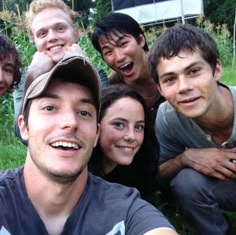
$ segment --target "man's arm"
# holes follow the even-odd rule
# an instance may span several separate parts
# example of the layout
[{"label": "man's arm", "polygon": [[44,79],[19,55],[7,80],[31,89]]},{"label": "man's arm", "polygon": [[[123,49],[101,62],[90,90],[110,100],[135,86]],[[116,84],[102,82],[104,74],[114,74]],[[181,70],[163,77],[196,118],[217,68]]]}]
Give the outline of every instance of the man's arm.
[{"label": "man's arm", "polygon": [[[200,136],[200,132],[193,132],[198,127],[192,127],[195,123],[189,123],[189,121],[178,115],[172,107],[166,102],[159,107],[155,126],[158,140],[160,144],[160,177],[169,179],[173,178],[178,172],[184,168],[192,168],[202,174],[216,178],[221,180],[234,179],[236,178],[236,164],[231,161],[231,160],[236,158],[235,148],[230,149],[213,147],[201,148],[205,144],[204,135]],[[191,139],[191,137],[196,139]]]},{"label": "man's arm", "polygon": [[168,228],[162,227],[164,228],[159,228],[151,230],[143,234],[146,235],[178,235],[175,231],[170,228]]},{"label": "man's arm", "polygon": [[168,160],[160,165],[160,176],[164,178],[172,178],[182,169],[187,167],[192,168],[202,174],[216,178],[221,180],[234,179],[236,178],[236,164],[231,161],[232,159],[236,159],[236,153],[232,152],[232,150],[228,149],[214,148],[210,148],[196,149],[192,148],[186,150],[181,154],[177,156],[173,159]]}]

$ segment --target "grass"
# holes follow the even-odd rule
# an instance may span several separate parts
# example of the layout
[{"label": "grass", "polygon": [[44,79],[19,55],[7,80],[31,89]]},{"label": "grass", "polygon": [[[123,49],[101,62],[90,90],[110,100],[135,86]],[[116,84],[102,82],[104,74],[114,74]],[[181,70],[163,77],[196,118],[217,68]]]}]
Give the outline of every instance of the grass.
[{"label": "grass", "polygon": [[[10,94],[4,97],[0,97],[0,159],[0,169],[14,168],[23,164],[25,159],[26,153],[26,147],[15,137],[13,125],[14,121],[13,114],[13,109],[12,96]],[[193,235],[191,228],[187,225],[185,221],[182,217],[178,209],[173,201],[170,201],[159,199],[158,194],[155,205],[168,217],[170,221],[176,228],[179,234],[184,235]],[[228,85],[236,85],[236,68],[228,67],[224,69],[224,73],[222,78],[222,82]],[[227,212],[227,214],[232,221],[236,221],[236,213]],[[236,224],[234,227],[235,235],[236,233]]]},{"label": "grass", "polygon": [[234,67],[228,67],[224,69],[223,70],[222,82],[228,85],[235,86],[236,86],[236,66]]}]

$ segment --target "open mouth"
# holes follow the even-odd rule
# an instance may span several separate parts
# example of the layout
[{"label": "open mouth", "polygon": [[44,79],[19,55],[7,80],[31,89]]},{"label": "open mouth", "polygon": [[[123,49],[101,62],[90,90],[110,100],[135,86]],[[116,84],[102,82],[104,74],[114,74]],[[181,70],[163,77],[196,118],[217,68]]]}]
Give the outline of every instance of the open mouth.
[{"label": "open mouth", "polygon": [[66,142],[58,141],[59,142],[55,142],[50,145],[54,148],[65,150],[78,150],[80,148],[78,144],[70,142]]},{"label": "open mouth", "polygon": [[130,73],[132,71],[134,64],[133,62],[129,62],[119,67],[120,70],[125,73]]}]

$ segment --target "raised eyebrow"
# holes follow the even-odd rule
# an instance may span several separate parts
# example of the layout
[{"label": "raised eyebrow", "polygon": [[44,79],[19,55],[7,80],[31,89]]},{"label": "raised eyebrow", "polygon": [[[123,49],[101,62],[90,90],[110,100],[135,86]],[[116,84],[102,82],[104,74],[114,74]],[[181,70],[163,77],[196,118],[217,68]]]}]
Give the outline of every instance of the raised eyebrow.
[{"label": "raised eyebrow", "polygon": [[[38,98],[47,98],[56,99],[60,99],[60,96],[56,94],[48,93],[45,92],[38,96]],[[94,106],[95,106],[95,101],[94,103],[93,99],[89,98],[84,98],[80,99],[80,101],[81,103],[90,104]]]},{"label": "raised eyebrow", "polygon": [[46,98],[57,99],[61,98],[56,94],[53,94],[44,92],[37,97],[38,98]]},{"label": "raised eyebrow", "polygon": [[[189,65],[183,69],[185,70],[183,71],[187,71],[193,67],[199,65],[203,64],[199,61],[200,62],[194,62]],[[159,77],[160,80],[167,76],[172,76],[176,74],[173,72],[168,72],[166,73],[165,73],[160,76]]]},{"label": "raised eyebrow", "polygon": [[198,66],[202,64],[201,62],[194,62],[188,66],[184,69],[186,71],[190,69],[195,66]]},{"label": "raised eyebrow", "polygon": [[55,27],[62,26],[66,27],[68,25],[64,22],[58,22],[53,26]]},{"label": "raised eyebrow", "polygon": [[86,104],[89,104],[95,106],[95,103],[93,99],[89,98],[83,98],[79,101]]},{"label": "raised eyebrow", "polygon": [[140,120],[140,121],[135,122],[138,124],[145,124],[145,121],[144,120]]},{"label": "raised eyebrow", "polygon": [[168,72],[166,73],[165,73],[160,76],[159,75],[159,80],[164,79],[164,77],[168,76],[172,76],[176,74],[173,72]]},{"label": "raised eyebrow", "polygon": [[[119,121],[127,123],[129,122],[127,119],[118,117],[119,118],[116,118],[112,121]],[[136,124],[145,124],[145,121],[144,120],[140,120],[135,123]]]}]

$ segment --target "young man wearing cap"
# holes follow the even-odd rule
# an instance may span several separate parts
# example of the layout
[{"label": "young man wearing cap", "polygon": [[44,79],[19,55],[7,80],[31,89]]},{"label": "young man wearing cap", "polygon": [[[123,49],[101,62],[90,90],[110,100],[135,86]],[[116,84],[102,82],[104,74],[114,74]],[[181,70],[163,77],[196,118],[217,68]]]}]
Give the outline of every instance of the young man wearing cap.
[{"label": "young man wearing cap", "polygon": [[113,71],[109,77],[109,84],[124,83],[136,90],[145,100],[149,108],[153,124],[154,123],[158,107],[165,99],[160,94],[154,81],[151,76],[148,65],[148,47],[144,33],[138,23],[133,18],[128,15],[120,13],[114,13],[103,18],[96,26],[92,36],[92,43],[96,50],[98,50],[101,54],[103,59]]},{"label": "young man wearing cap", "polygon": [[0,96],[2,96],[13,89],[17,87],[20,81],[21,77],[21,68],[22,66],[21,62],[20,57],[13,43],[5,36],[1,34],[0,35]]},{"label": "young man wearing cap", "polygon": [[234,162],[236,158],[235,150],[236,146],[236,87],[229,87],[219,82],[222,75],[222,68],[219,58],[219,53],[215,41],[208,33],[201,29],[190,25],[177,25],[165,31],[155,42],[149,54],[149,59],[152,74],[159,87],[160,91],[167,101],[159,106],[155,127],[160,146],[160,175],[164,178],[170,180],[171,189],[174,193],[184,215],[196,230],[196,234],[207,235],[215,235],[236,234],[230,231],[230,225],[222,210],[236,211],[236,166]]},{"label": "young man wearing cap", "polygon": [[101,91],[99,78],[97,72],[85,58],[80,56],[73,56],[60,61],[52,70],[35,78],[27,78],[21,114],[18,119],[21,134],[23,139],[28,142],[28,149],[24,167],[13,170],[3,171],[0,176],[0,232],[7,234],[32,234],[36,235],[83,234],[136,234],[177,235],[173,228],[161,213],[148,203],[140,199],[136,190],[121,185],[109,183],[87,172],[87,164],[93,149],[97,142],[99,131],[97,116],[99,108]]}]

